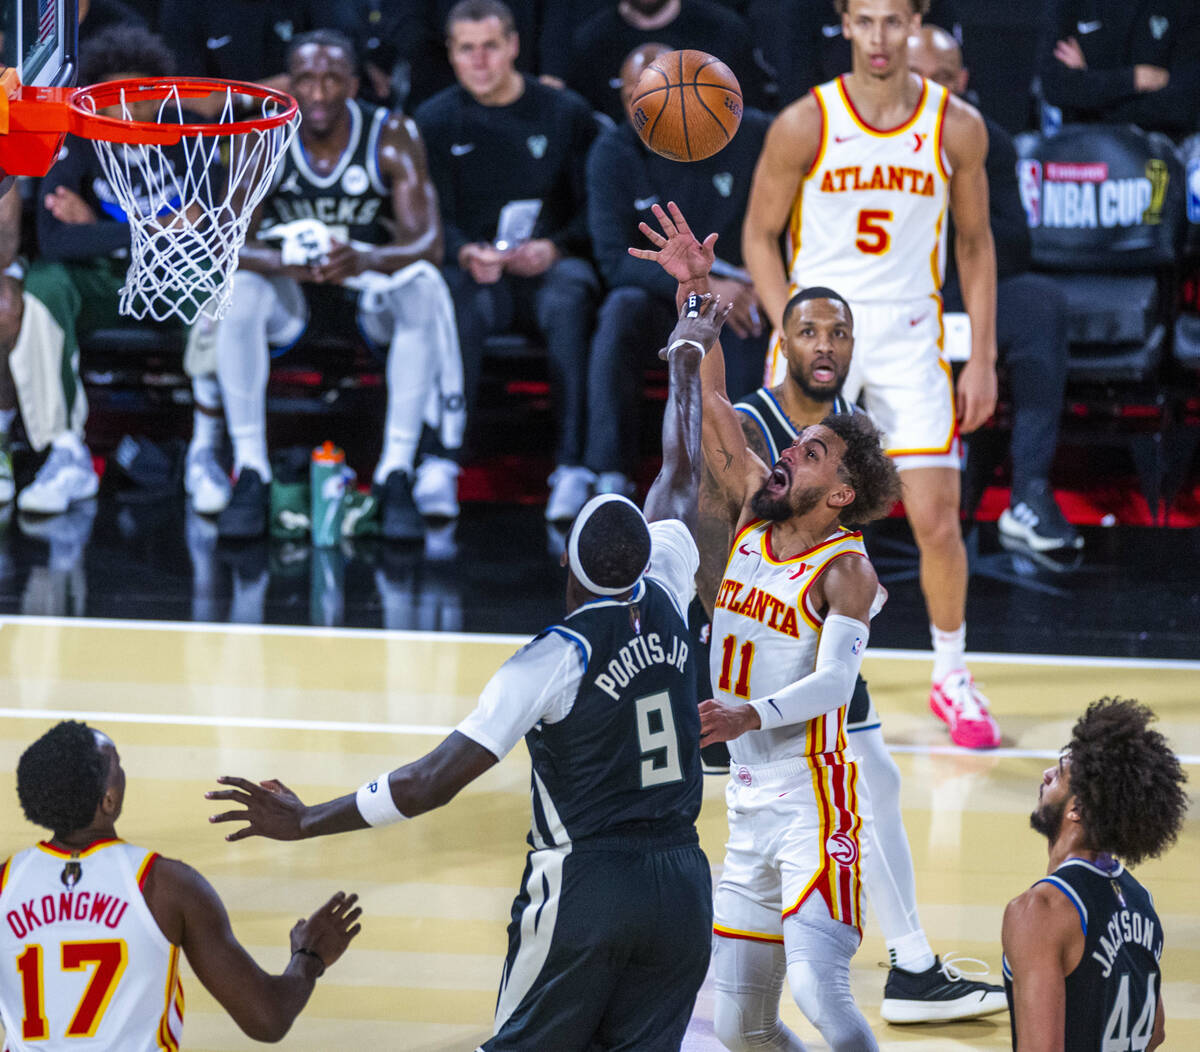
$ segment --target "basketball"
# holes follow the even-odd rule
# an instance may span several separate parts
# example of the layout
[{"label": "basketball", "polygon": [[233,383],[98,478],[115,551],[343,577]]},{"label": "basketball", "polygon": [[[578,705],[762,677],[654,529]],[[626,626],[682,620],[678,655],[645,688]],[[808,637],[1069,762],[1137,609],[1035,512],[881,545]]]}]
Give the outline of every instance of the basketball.
[{"label": "basketball", "polygon": [[686,162],[702,160],[717,153],[730,141],[740,125],[743,110],[742,95],[738,81],[728,66],[712,55],[696,50],[681,50],[661,54],[642,71],[629,104],[630,116],[641,138],[650,149],[668,159]]}]

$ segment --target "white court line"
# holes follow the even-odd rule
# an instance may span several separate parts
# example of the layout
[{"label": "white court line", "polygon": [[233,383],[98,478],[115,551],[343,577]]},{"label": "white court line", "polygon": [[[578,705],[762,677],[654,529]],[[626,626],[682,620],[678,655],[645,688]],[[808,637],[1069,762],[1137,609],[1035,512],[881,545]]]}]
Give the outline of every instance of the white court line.
[{"label": "white court line", "polygon": [[[259,729],[314,731],[444,737],[456,729],[451,726],[400,724],[276,718],[117,712],[58,709],[40,709],[0,708],[0,719],[41,719],[52,720],[75,719],[97,723],[117,723]],[[1040,749],[1001,748],[976,751],[952,745],[893,744],[888,746],[890,752],[919,755],[952,755],[985,758],[1058,759],[1059,750]],[[1200,766],[1200,754],[1178,754],[1182,765]]]},{"label": "white court line", "polygon": [[[218,622],[193,622],[90,618],[48,617],[29,615],[0,616],[0,630],[6,625],[43,625],[51,627],[70,627],[243,635],[399,640],[417,642],[453,642],[519,646],[528,642],[534,633],[526,635],[381,629],[334,628],[308,626],[258,625]],[[982,664],[1012,664],[1069,667],[1125,668],[1148,670],[1200,671],[1200,660],[1160,659],[978,652],[970,652],[966,654],[970,661]],[[932,660],[932,650],[869,648],[866,655],[880,659],[928,662]]]}]

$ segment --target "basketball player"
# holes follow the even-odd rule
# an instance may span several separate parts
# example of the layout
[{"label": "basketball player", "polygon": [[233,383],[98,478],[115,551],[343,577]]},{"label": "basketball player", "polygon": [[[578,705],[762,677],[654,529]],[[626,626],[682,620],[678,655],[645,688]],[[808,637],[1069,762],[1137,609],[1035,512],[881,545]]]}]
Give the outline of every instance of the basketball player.
[{"label": "basketball player", "polygon": [[[863,817],[867,822],[865,880],[883,925],[892,961],[881,1010],[885,1020],[905,1023],[968,1018],[1004,1010],[1002,989],[966,979],[951,965],[935,958],[918,920],[912,862],[899,807],[899,772],[884,746],[879,720],[861,677],[854,674],[846,727],[862,750]],[[788,450],[803,442],[809,430],[796,434],[789,412],[810,425],[848,417],[854,412],[839,394],[853,350],[853,319],[843,299],[831,289],[810,288],[794,296],[785,308],[784,349],[790,367],[784,382],[773,390],[761,389],[741,414],[731,412],[725,395],[720,347],[710,356],[703,370],[706,418],[739,417],[743,434],[724,434],[753,465],[763,463],[758,451]],[[719,979],[731,993],[718,1032],[729,1047],[795,1047],[777,1015],[784,957],[774,933],[775,922],[762,933],[764,948],[739,950],[744,962],[726,960],[727,968],[739,976]],[[680,295],[704,288],[715,236],[700,245],[673,201],[668,214],[656,210],[666,238],[642,225],[658,251],[632,250],[639,258],[656,259],[680,284]],[[733,445],[723,445],[716,466],[710,461],[701,502],[702,572],[697,576],[707,601],[712,547],[725,543],[744,513],[745,496],[720,476]],[[714,638],[721,650],[712,659],[712,677],[727,693],[731,648],[719,618],[714,620]],[[719,891],[717,935],[754,942],[756,936],[748,930],[722,929]],[[726,602],[728,572],[715,593],[718,608]],[[754,646],[737,654],[753,670]],[[821,992],[810,990],[796,998],[802,1007]],[[729,566],[748,551],[742,544],[728,556]],[[791,982],[812,981],[815,974],[797,971]],[[749,767],[734,764],[738,778],[751,774]],[[832,410],[822,422],[821,409]],[[751,688],[747,679],[739,696]]]},{"label": "basketball player", "polygon": [[1094,1052],[1098,1049],[1156,1049],[1165,1039],[1160,962],[1165,934],[1149,893],[1124,867],[1161,855],[1178,837],[1188,808],[1184,771],[1161,733],[1148,728],[1154,713],[1134,700],[1101,698],[1078,720],[1057,764],[1044,772],[1031,825],[1049,841],[1049,874],[1007,905],[1002,930],[1005,982],[1011,1009],[1013,1048],[1022,1052]]},{"label": "basketball player", "polygon": [[228,840],[260,835],[288,841],[392,823],[438,807],[494,765],[524,736],[532,759],[533,823],[523,885],[513,904],[509,943],[488,1050],[613,1048],[678,1050],[709,962],[712,915],[710,871],[693,826],[702,798],[694,667],[684,613],[690,601],[698,556],[692,535],[700,467],[700,357],[713,346],[727,313],[706,296],[681,315],[663,353],[669,364],[670,394],[663,426],[663,468],[647,496],[645,517],[624,495],[602,494],[586,502],[567,541],[567,616],[521,649],[488,681],[477,708],[433,752],[338,799],[307,808],[279,782],[255,783],[227,776],[209,798],[243,804],[211,820],[246,822]]},{"label": "basketball player", "polygon": [[[976,430],[992,413],[996,399],[995,266],[984,166],[988,138],[979,114],[968,104],[908,70],[907,38],[918,29],[929,0],[836,0],[844,34],[852,44],[853,72],[819,87],[781,112],[770,130],[755,176],[743,231],[744,257],[769,318],[778,330],[790,293],[814,284],[836,287],[854,308],[858,342],[844,392],[852,402],[860,395],[887,437],[887,451],[902,472],[904,506],[920,552],[920,576],[935,648],[930,707],[948,724],[953,742],[971,748],[995,747],[1000,732],[965,663],[966,555],[959,522],[959,434]],[[971,356],[953,389],[948,365],[941,360],[941,298],[947,205],[953,210],[956,255],[965,305],[971,324]],[[791,245],[787,272],[777,244],[786,226]]]},{"label": "basketball player", "polygon": [[58,1052],[77,1047],[116,1052],[180,1049],[185,996],[179,974],[180,949],[203,985],[248,1036],[259,1041],[279,1042],[305,1005],[319,976],[338,959],[359,931],[357,896],[336,893],[308,919],[297,922],[290,934],[292,956],[282,975],[267,974],[234,937],[224,905],[211,885],[192,867],[120,840],[114,828],[124,801],[126,779],[113,741],[79,721],[63,721],[24,750],[17,767],[17,791],[25,816],[54,835],[0,864],[0,913],[7,921],[0,930],[0,1009],[8,1052]]},{"label": "basketball player", "polygon": [[349,40],[335,31],[321,30],[295,38],[288,55],[291,89],[300,106],[301,128],[280,164],[233,277],[231,305],[216,334],[217,369],[233,442],[237,480],[230,503],[218,521],[220,535],[233,538],[260,537],[267,529],[268,486],[272,476],[267,454],[265,404],[271,347],[286,349],[302,336],[312,315],[336,331],[358,325],[372,347],[386,353],[388,403],[383,452],[373,474],[386,539],[411,542],[424,536],[419,506],[423,488],[436,490],[429,513],[456,515],[457,470],[432,465],[429,479],[417,479],[414,503],[414,460],[426,408],[440,399],[444,441],[458,445],[462,429],[461,366],[452,300],[437,268],[442,252],[441,223],[420,137],[411,120],[355,101],[357,60]]}]

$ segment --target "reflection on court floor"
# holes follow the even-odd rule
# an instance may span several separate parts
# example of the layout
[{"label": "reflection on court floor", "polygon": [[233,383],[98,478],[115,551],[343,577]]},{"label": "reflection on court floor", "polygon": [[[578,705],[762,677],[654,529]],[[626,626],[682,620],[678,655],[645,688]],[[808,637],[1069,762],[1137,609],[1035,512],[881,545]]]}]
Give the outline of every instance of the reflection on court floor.
[{"label": "reflection on court floor", "polygon": [[[386,767],[423,754],[469,711],[488,676],[524,640],[512,637],[15,618],[0,621],[0,789],[0,851],[5,857],[41,837],[21,816],[13,784],[19,752],[57,718],[81,718],[106,731],[118,744],[129,779],[121,836],[193,864],[213,882],[231,911],[235,930],[264,966],[278,971],[286,964],[288,928],[337,888],[359,891],[366,911],[363,934],[321,982],[283,1046],[290,1049],[458,1050],[488,1037],[510,903],[522,870],[529,807],[527,757],[521,747],[442,811],[398,826],[311,843],[225,842],[202,795],[218,773],[280,778],[309,801],[345,792]],[[974,656],[971,664],[1001,719],[1005,747],[983,756],[951,748],[926,706],[927,654],[871,651],[864,667],[903,775],[905,819],[916,864],[921,918],[935,950],[983,958],[998,975],[1000,921],[1004,903],[1044,872],[1046,843],[1027,828],[1039,779],[1088,701],[1106,693],[1137,697],[1157,710],[1162,728],[1195,777],[1200,760],[1199,663]],[[1200,904],[1194,884],[1200,865],[1200,823],[1193,815],[1173,852],[1137,873],[1152,890],[1166,931],[1163,996],[1170,1048],[1200,1048]],[[942,1027],[896,1028],[879,1022],[885,950],[871,918],[854,969],[855,992],[884,1049],[1008,1049],[1008,1016]],[[242,1035],[187,972],[184,1048],[220,1052],[258,1047]],[[718,873],[725,833],[722,778],[708,778],[700,826],[702,843]],[[686,1049],[715,1049],[707,989],[700,997]],[[814,1050],[824,1047],[786,996],[782,1016]]]}]

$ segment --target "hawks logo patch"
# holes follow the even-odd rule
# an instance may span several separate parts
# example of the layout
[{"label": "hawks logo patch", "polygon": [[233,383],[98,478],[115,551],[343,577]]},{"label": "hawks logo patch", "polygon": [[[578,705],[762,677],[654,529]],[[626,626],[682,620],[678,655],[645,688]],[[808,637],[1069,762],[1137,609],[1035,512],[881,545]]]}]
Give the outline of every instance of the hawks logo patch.
[{"label": "hawks logo patch", "polygon": [[835,861],[844,866],[851,866],[859,860],[859,851],[857,843],[845,833],[838,832],[831,835],[826,842],[826,853]]}]

